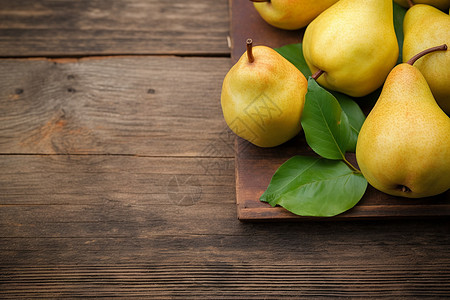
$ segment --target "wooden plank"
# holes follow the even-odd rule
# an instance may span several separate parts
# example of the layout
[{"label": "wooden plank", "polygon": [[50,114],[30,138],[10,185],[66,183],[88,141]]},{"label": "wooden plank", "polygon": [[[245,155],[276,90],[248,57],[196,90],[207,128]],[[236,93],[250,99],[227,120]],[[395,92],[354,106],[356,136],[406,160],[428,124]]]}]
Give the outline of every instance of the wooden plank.
[{"label": "wooden plank", "polygon": [[[208,232],[208,226],[225,220],[236,221],[235,215],[233,158],[191,158],[84,155],[80,156],[54,155],[37,156],[33,155],[2,155],[0,159],[0,233],[1,238],[34,237],[88,237],[93,238],[105,236],[118,237],[149,236],[163,232],[167,235],[179,234],[189,231],[198,233]],[[219,165],[231,164],[231,168],[211,168],[205,171],[204,164]],[[228,226],[215,234],[229,233],[232,227]],[[169,228],[164,228],[169,222],[173,222]],[[206,217],[212,214],[216,215],[210,219]]]},{"label": "wooden plank", "polygon": [[234,157],[233,138],[223,119],[220,103],[221,83],[230,66],[229,58],[217,58],[141,57],[137,56],[71,60],[21,60],[0,60],[0,153],[79,154],[124,154],[160,156],[187,156]]},{"label": "wooden plank", "polygon": [[387,267],[384,271],[375,265],[367,265],[365,270],[347,265],[337,268],[321,265],[316,266],[280,265],[271,266],[252,264],[242,264],[231,266],[224,264],[199,264],[176,265],[164,264],[139,264],[107,266],[99,265],[66,265],[54,267],[12,267],[8,274],[8,285],[0,291],[3,299],[17,297],[24,298],[38,296],[47,298],[78,297],[118,297],[116,290],[120,288],[120,297],[150,297],[154,299],[197,299],[201,298],[228,299],[283,299],[289,297],[355,297],[359,298],[378,297],[409,299],[419,297],[448,297],[450,273],[447,269],[437,273],[430,267],[404,265],[397,267]]},{"label": "wooden plank", "polygon": [[[313,151],[308,147],[302,131],[299,136],[284,145],[269,149],[255,147],[243,139],[237,138],[235,143],[236,151],[236,195],[238,218],[243,221],[280,220],[345,220],[373,218],[377,219],[396,218],[437,217],[450,217],[450,191],[437,196],[414,200],[391,196],[378,191],[369,186],[363,198],[353,209],[332,218],[314,218],[295,215],[280,207],[273,207],[258,200],[267,187],[272,176],[279,166],[294,155],[316,155]],[[273,47],[277,47],[301,41],[302,30],[298,31],[286,31],[275,29],[264,22],[253,7],[246,1],[231,1],[232,13],[231,17],[232,49],[232,63],[236,62],[240,55],[245,52],[245,36],[256,36],[258,43]],[[368,113],[371,107],[363,106],[363,110]],[[349,155],[350,160],[356,163],[355,156]]]},{"label": "wooden plank", "polygon": [[[264,296],[275,299],[291,296],[403,296],[449,296],[450,256],[449,219],[372,222],[332,222],[248,224],[238,222],[235,215],[233,158],[187,157],[146,157],[119,155],[0,155],[0,266],[0,298],[44,298],[108,296],[167,298],[260,298]],[[208,174],[201,163],[217,166],[232,164],[231,168],[210,168]]]},{"label": "wooden plank", "polygon": [[227,40],[229,21],[228,4],[226,0],[199,0],[185,5],[185,1],[181,0],[166,1],[156,0],[141,1],[137,0],[116,0],[112,2],[107,0],[82,0],[78,1],[62,0],[57,1],[47,0],[36,1],[32,0],[0,0],[0,57],[37,56],[68,56],[126,54],[163,54],[230,55]]}]

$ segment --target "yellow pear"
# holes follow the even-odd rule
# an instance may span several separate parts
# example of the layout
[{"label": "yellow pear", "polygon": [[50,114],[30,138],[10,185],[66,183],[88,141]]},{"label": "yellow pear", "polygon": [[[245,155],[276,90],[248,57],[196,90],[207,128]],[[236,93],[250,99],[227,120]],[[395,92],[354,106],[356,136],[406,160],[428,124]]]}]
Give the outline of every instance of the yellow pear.
[{"label": "yellow pear", "polygon": [[[445,44],[450,45],[450,16],[431,6],[418,4],[410,8],[405,15],[403,26],[404,30],[403,57],[403,61],[407,61],[417,53],[422,50],[436,45]],[[434,96],[437,102],[446,113],[450,115],[450,51],[438,51],[425,56],[418,60],[415,65],[421,72],[427,81]]]},{"label": "yellow pear", "polygon": [[302,115],[307,87],[307,81],[305,77],[295,66],[274,50],[265,46],[252,46],[252,40],[247,40],[247,52],[243,54],[237,63],[232,67],[224,78],[221,96],[222,111],[226,122],[232,131],[237,135],[260,147],[273,147],[281,144],[289,140],[299,133],[301,129],[300,119]]},{"label": "yellow pear", "polygon": [[307,26],[303,41],[303,54],[312,74],[319,70],[325,71],[317,80],[324,87],[356,97],[365,96],[381,86],[389,72],[397,62],[399,50],[393,23],[393,5],[391,0],[341,0],[322,13]]},{"label": "yellow pear", "polygon": [[312,20],[329,7],[339,0],[262,0],[249,0],[254,2],[254,7],[260,15],[266,22],[275,27],[288,30],[293,30],[302,28],[308,25]]},{"label": "yellow pear", "polygon": [[397,65],[389,74],[383,87],[380,97],[365,121],[360,131],[357,143],[356,152],[357,161],[363,175],[374,188],[391,195],[413,198],[432,196],[445,192],[450,188],[450,119],[440,108],[437,104],[424,77],[418,69],[411,65],[414,61]]},{"label": "yellow pear", "polygon": [[444,11],[449,9],[450,7],[450,1],[448,0],[411,0],[411,5],[408,0],[394,0],[396,3],[404,7],[408,8],[412,5],[417,4],[427,4],[435,7],[439,9]]}]

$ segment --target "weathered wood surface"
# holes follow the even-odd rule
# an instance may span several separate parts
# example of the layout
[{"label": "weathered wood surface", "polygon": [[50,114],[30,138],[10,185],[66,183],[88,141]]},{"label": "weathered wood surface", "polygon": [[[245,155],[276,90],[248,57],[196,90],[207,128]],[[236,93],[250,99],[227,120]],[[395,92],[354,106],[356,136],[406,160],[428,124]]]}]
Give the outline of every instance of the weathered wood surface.
[{"label": "weathered wood surface", "polygon": [[0,153],[77,154],[127,154],[161,156],[233,156],[233,139],[228,135],[227,127],[223,119],[220,104],[221,83],[230,66],[229,58],[189,58],[144,56],[140,57],[117,57],[74,60],[29,60],[25,59],[0,61],[0,149]]},{"label": "weathered wood surface", "polygon": [[[133,39],[137,44],[142,34],[148,34],[154,42],[147,53],[202,53],[199,41],[213,41],[205,57],[143,56],[119,56],[80,60],[0,59],[0,299],[108,298],[189,299],[264,299],[338,297],[383,297],[403,299],[450,296],[450,219],[426,220],[283,223],[240,223],[236,215],[233,136],[227,130],[221,114],[219,101],[222,78],[231,65],[229,58],[209,57],[228,51],[224,47],[214,48],[214,38],[226,40],[229,18],[221,13],[227,1],[198,1],[194,3],[179,1],[113,1],[0,1],[0,40],[2,55],[17,57],[50,55],[63,56],[102,54],[139,54],[146,42],[137,45],[138,52],[128,45]],[[68,30],[66,21],[92,11],[98,33],[96,42],[85,31],[77,30],[79,45],[57,42]],[[145,22],[129,15],[154,4],[173,13],[170,22],[162,16],[141,32],[132,32]],[[159,33],[189,25],[204,26],[201,31],[182,34],[185,44],[172,44]],[[105,18],[95,17],[105,8],[121,10],[122,17],[130,20],[128,33],[118,30],[126,22],[109,13]],[[211,28],[225,21],[227,28]],[[100,40],[106,47],[99,50]]]},{"label": "weathered wood surface", "polygon": [[[2,294],[7,298],[36,296],[44,298],[83,298],[90,297],[115,298],[120,297],[125,299],[140,297],[155,299],[290,299],[342,298],[411,299],[445,298],[448,294],[439,284],[449,279],[449,272],[435,273],[433,269],[421,266],[413,267],[406,265],[395,267],[387,266],[382,273],[378,265],[369,265],[363,270],[353,266],[330,267],[329,265],[305,265],[301,266],[288,264],[278,265],[251,265],[243,263],[202,263],[198,265],[189,263],[177,264],[141,264],[131,263],[112,266],[90,265],[66,265],[55,268],[43,267],[12,267],[7,288]],[[44,283],[33,292],[28,289],[29,284],[35,284],[36,279]]]},{"label": "weathered wood surface", "polygon": [[[1,204],[0,209],[0,266],[1,298],[38,296],[55,298],[65,296],[146,296],[166,298],[265,298],[274,299],[291,296],[377,296],[396,296],[408,298],[415,296],[450,296],[450,246],[448,220],[432,220],[344,222],[276,223],[245,224],[236,220],[233,170],[218,170],[207,175],[196,158],[107,156],[99,155],[1,155],[0,160]],[[201,158],[206,163],[233,163],[233,159],[217,158]]]},{"label": "weathered wood surface", "polygon": [[73,56],[119,54],[166,54],[227,55],[229,51],[227,41],[229,29],[228,6],[226,0],[197,0],[187,5],[185,0],[164,1],[160,0],[82,0],[78,1],[56,0],[22,0],[18,1],[0,0],[0,57],[37,56]]}]

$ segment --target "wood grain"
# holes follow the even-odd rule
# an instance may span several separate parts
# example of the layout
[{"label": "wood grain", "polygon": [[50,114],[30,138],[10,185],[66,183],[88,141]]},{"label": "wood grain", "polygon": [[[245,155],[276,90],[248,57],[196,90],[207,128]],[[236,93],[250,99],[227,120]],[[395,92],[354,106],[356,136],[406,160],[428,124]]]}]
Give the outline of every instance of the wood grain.
[{"label": "wood grain", "polygon": [[[193,231],[199,234],[218,222],[235,219],[233,158],[192,158],[113,156],[102,156],[84,155],[80,156],[52,155],[39,156],[33,155],[0,156],[0,167],[3,171],[0,175],[0,228],[2,238],[35,237],[85,237],[95,238],[108,236],[115,237],[151,236],[163,232],[170,235]],[[231,165],[228,169],[211,168],[205,171],[204,164],[219,165]],[[216,214],[213,219],[199,217],[209,214]],[[224,227],[221,233],[226,233],[228,228]],[[173,223],[167,228],[163,227],[169,223]]]},{"label": "wood grain", "polygon": [[221,83],[230,66],[229,58],[222,58],[141,57],[116,57],[95,59],[65,60],[0,60],[0,75],[0,153],[79,154],[117,154],[163,156],[199,156],[234,157],[233,138],[223,119],[220,103]]},{"label": "wood grain", "polygon": [[218,169],[208,174],[198,162],[233,164],[233,158],[144,157],[108,155],[0,155],[0,273],[0,298],[108,297],[115,295],[122,297],[183,298],[268,298],[325,296],[336,297],[400,296],[406,298],[424,296],[450,296],[450,257],[449,220],[373,221],[289,223],[241,223],[236,220],[234,196],[234,169]]},{"label": "wood grain", "polygon": [[227,40],[229,29],[229,21],[228,4],[226,0],[198,0],[186,5],[184,0],[163,1],[159,0],[116,0],[112,2],[107,0],[83,0],[79,1],[61,0],[57,1],[47,0],[24,0],[18,1],[0,0],[0,57],[39,56],[68,56],[122,54],[146,54],[217,55],[229,55]]},{"label": "wood grain", "polygon": [[[384,297],[402,299],[420,297],[427,297],[431,294],[435,297],[448,297],[448,282],[450,275],[447,270],[437,274],[431,269],[420,266],[416,268],[406,265],[396,268],[389,267],[381,273],[378,266],[368,265],[364,272],[352,266],[344,266],[339,269],[324,265],[314,266],[281,265],[267,266],[263,265],[241,264],[232,266],[224,264],[178,265],[167,265],[155,264],[141,265],[137,264],[127,265],[123,264],[115,266],[90,265],[86,266],[67,265],[56,268],[42,267],[28,267],[12,268],[9,274],[8,287],[0,292],[4,299],[11,295],[22,297],[36,296],[49,298],[58,297],[114,297],[118,295],[111,290],[121,288],[120,297],[150,297],[154,299],[193,299],[213,297],[217,299],[273,299],[319,297]],[[36,279],[46,283],[44,287],[37,287],[34,293],[30,293],[29,286],[35,284]],[[445,284],[438,293],[433,293],[439,283]],[[354,286],[354,292],[342,285]],[[210,287],[207,291],[204,286]]]}]

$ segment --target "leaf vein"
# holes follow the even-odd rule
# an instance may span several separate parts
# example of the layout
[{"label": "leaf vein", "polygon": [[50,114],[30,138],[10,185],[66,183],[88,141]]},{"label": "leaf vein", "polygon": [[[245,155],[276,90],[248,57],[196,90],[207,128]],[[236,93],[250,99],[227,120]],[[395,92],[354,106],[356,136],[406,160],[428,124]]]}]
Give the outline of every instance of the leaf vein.
[{"label": "leaf vein", "polygon": [[325,122],[324,122],[326,126],[334,144],[337,148],[341,156],[344,157],[344,155],[341,150],[337,142],[337,141],[334,136],[333,133],[330,128],[326,118],[324,114],[322,108],[321,110],[321,106],[319,106],[320,111],[321,115]]}]

